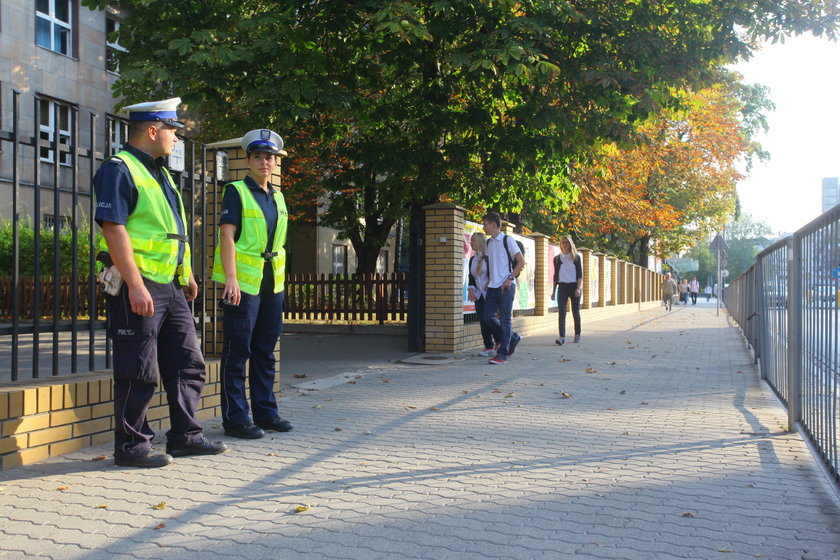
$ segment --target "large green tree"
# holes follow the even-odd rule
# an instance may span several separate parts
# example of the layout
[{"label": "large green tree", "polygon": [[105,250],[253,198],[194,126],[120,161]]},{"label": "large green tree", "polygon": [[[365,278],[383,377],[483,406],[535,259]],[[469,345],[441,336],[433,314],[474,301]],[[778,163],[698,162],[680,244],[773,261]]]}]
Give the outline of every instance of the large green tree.
[{"label": "large green tree", "polygon": [[[208,139],[238,135],[249,128],[267,126],[283,132],[300,131],[312,141],[289,149],[313,164],[298,174],[293,188],[322,190],[330,205],[322,220],[340,229],[354,244],[361,272],[370,271],[394,221],[409,212],[416,218],[421,207],[444,196],[467,206],[481,205],[504,211],[520,211],[524,202],[555,212],[576,192],[568,179],[570,163],[586,159],[590,147],[599,140],[627,138],[634,122],[670,103],[672,88],[705,83],[715,65],[750,53],[752,37],[810,30],[832,33],[838,23],[834,3],[805,0],[769,0],[759,3],[736,0],[681,0],[598,2],[574,0],[313,0],[306,2],[280,0],[135,0],[117,39],[128,50],[120,58],[121,76],[114,91],[131,103],[153,95],[178,94],[201,116],[202,136]],[[88,6],[105,7],[105,0],[82,0]]]}]

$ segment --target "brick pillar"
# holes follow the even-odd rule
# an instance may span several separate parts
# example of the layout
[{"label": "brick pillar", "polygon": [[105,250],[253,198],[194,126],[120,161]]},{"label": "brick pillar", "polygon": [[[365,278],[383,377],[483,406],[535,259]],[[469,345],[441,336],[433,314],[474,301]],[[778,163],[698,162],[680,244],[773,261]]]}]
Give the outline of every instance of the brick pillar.
[{"label": "brick pillar", "polygon": [[551,297],[550,291],[553,284],[553,279],[548,277],[548,237],[540,233],[534,233],[529,236],[535,241],[535,247],[534,264],[527,263],[527,266],[534,266],[535,314],[537,316],[544,316],[548,314],[548,308],[550,307]]},{"label": "brick pillar", "polygon": [[609,282],[611,296],[610,297],[609,305],[613,306],[617,305],[619,300],[618,285],[618,269],[617,271],[618,261],[616,257],[608,256],[607,260],[610,264],[610,274],[606,281]]},{"label": "brick pillar", "polygon": [[606,255],[602,253],[597,253],[595,256],[598,262],[598,307],[606,307],[606,282],[608,279],[605,274]]},{"label": "brick pillar", "polygon": [[425,260],[426,264],[425,350],[429,352],[456,352],[464,335],[463,312],[463,288],[462,281],[463,253],[464,209],[448,203],[441,202],[424,207],[426,228]]},{"label": "brick pillar", "polygon": [[592,287],[591,268],[591,264],[592,250],[583,248],[585,249],[578,249],[578,251],[581,255],[581,259],[583,275],[583,282],[581,298],[582,298],[580,309],[587,309],[591,308],[591,291]]}]

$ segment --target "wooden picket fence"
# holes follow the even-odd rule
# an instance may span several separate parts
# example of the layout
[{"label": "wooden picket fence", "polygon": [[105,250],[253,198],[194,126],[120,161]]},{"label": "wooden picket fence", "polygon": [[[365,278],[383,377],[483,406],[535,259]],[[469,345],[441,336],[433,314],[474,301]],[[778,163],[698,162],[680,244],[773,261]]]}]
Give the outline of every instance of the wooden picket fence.
[{"label": "wooden picket fence", "polygon": [[407,272],[386,274],[340,275],[288,274],[285,285],[286,295],[286,309],[284,314],[286,319],[339,321],[376,321],[382,324],[387,321],[405,321],[407,316]]},{"label": "wooden picket fence", "polygon": [[[19,278],[18,294],[20,319],[32,319],[35,300],[36,286],[33,277]],[[37,292],[40,296],[40,318],[52,318],[54,310],[54,283],[52,277],[42,277],[37,287]],[[71,276],[60,276],[59,281],[59,317],[64,319],[73,318],[73,288]],[[0,319],[9,321],[12,317],[12,277],[1,277],[0,282]],[[90,317],[91,310],[88,278],[79,278],[76,294],[77,309],[75,315],[79,317]],[[96,309],[99,317],[104,317],[105,303],[105,297],[97,286],[96,295]]]}]

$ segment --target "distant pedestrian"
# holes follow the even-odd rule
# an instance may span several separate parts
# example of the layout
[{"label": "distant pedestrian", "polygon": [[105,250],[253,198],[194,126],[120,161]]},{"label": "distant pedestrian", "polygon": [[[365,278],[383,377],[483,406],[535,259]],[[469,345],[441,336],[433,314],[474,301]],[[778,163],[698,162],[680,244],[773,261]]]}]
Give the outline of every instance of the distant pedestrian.
[{"label": "distant pedestrian", "polygon": [[712,287],[709,285],[707,285],[704,290],[706,297],[707,302],[709,302],[712,294]]},{"label": "distant pedestrian", "polygon": [[501,216],[495,212],[489,212],[483,218],[483,230],[489,237],[487,244],[489,283],[485,298],[484,319],[499,347],[496,354],[489,362],[497,365],[506,363],[508,356],[513,354],[522,337],[518,334],[512,331],[512,310],[516,287],[515,279],[524,267],[525,261],[518,244],[509,236],[501,232]]},{"label": "distant pedestrian", "polygon": [[697,301],[698,294],[700,289],[700,285],[695,275],[689,284],[689,288],[692,304],[692,305],[696,305]]},{"label": "distant pedestrian", "polygon": [[689,290],[688,279],[683,279],[680,283],[678,287],[679,291],[679,299],[682,305],[687,305],[688,301],[688,296]]},{"label": "distant pedestrian", "polygon": [[495,355],[500,345],[498,342],[494,343],[491,329],[484,320],[484,312],[486,301],[485,295],[489,284],[488,258],[486,253],[487,243],[486,236],[482,233],[476,232],[471,235],[470,244],[474,254],[470,259],[468,265],[468,300],[474,302],[476,314],[479,319],[481,333],[484,345],[484,350],[480,351],[478,355],[489,357]]},{"label": "distant pedestrian", "polygon": [[671,312],[674,297],[678,292],[678,288],[676,282],[672,279],[671,272],[665,274],[661,289],[663,302],[667,310]]},{"label": "distant pedestrian", "polygon": [[567,302],[570,300],[575,332],[574,343],[580,342],[581,329],[580,302],[582,290],[582,267],[581,256],[577,251],[574,243],[569,236],[563,236],[560,241],[560,253],[554,257],[554,281],[552,294],[556,294],[559,316],[559,337],[554,342],[559,345],[565,344]]}]

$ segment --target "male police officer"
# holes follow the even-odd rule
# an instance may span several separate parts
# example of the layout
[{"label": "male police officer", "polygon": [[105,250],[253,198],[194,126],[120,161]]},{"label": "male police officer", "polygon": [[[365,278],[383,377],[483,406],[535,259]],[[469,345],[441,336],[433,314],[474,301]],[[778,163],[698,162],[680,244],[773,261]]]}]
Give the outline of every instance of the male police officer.
[{"label": "male police officer", "polygon": [[[170,464],[172,457],[219,454],[227,450],[225,443],[207,441],[195,414],[205,379],[205,364],[199,347],[192,315],[187,302],[195,299],[198,291],[191,269],[183,203],[164,164],[164,157],[170,155],[177,138],[174,132],[183,125],[177,121],[176,110],[181,98],[129,105],[129,139],[123,150],[102,164],[94,179],[97,207],[95,218],[103,230],[104,248],[113,264],[105,278],[105,289],[109,292],[110,334],[114,344],[115,464],[123,466],[158,467]],[[152,432],[146,417],[151,400],[156,391],[159,375],[166,390],[172,427],[167,433],[166,453],[154,453],[151,448]]]}]

